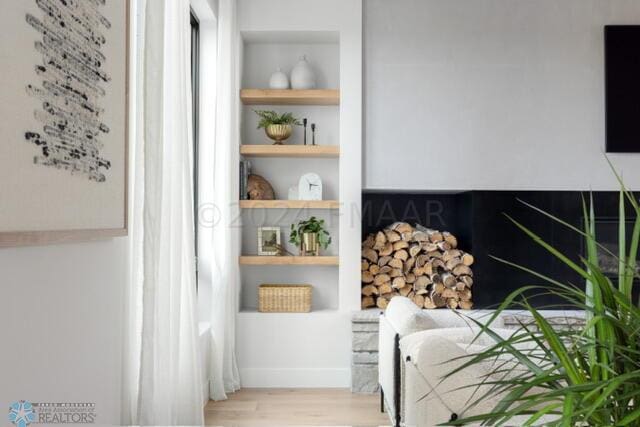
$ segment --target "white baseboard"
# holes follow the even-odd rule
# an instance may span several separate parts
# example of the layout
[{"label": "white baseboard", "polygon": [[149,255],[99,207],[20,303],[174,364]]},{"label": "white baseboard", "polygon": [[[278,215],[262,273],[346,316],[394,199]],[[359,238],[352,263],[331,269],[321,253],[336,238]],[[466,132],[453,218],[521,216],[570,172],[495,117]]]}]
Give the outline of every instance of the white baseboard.
[{"label": "white baseboard", "polygon": [[283,368],[275,369],[245,368],[240,370],[241,382],[242,387],[269,388],[349,388],[351,384],[351,373],[349,368],[321,368],[317,369],[309,368]]}]

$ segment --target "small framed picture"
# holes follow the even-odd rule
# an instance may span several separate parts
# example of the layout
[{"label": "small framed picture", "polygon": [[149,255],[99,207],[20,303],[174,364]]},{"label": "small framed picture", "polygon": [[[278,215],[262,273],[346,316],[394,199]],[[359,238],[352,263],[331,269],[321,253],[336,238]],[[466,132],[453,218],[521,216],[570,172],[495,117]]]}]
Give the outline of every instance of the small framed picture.
[{"label": "small framed picture", "polygon": [[258,255],[269,255],[271,256],[280,254],[279,248],[281,244],[281,231],[280,227],[258,227]]}]

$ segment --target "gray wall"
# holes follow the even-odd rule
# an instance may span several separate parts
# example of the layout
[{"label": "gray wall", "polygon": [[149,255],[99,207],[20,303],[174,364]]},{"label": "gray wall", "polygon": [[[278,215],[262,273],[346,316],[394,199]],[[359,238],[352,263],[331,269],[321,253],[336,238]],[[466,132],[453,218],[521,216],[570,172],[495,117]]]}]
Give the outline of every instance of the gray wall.
[{"label": "gray wall", "polygon": [[[474,189],[615,189],[616,185],[603,157],[604,143],[603,26],[607,24],[640,24],[640,1],[631,0],[365,0],[364,6],[365,48],[365,187],[371,189],[463,190]],[[623,170],[628,186],[640,186],[640,155],[612,155],[612,160]]]}]

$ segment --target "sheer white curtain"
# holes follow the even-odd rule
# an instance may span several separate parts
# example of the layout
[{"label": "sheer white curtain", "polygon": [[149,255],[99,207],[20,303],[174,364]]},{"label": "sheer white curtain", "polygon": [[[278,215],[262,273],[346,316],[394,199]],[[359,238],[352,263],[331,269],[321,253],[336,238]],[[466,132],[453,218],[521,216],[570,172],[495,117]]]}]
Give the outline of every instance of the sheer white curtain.
[{"label": "sheer white curtain", "polygon": [[202,395],[196,314],[192,171],[191,156],[193,144],[191,130],[190,41],[189,0],[138,0],[138,55],[136,75],[136,135],[132,165],[131,264],[131,281],[127,304],[127,339],[125,343],[123,410],[123,423],[143,425],[203,425]]},{"label": "sheer white curtain", "polygon": [[212,350],[210,368],[210,398],[216,400],[226,399],[226,393],[238,390],[240,383],[235,354],[235,318],[238,305],[239,271],[237,258],[239,253],[238,200],[238,179],[236,166],[239,161],[238,148],[238,124],[239,108],[237,87],[238,77],[238,42],[235,0],[220,0],[218,12],[218,45],[216,97],[216,135],[213,150],[213,181],[212,198],[215,211],[213,227],[211,231],[211,314]]}]

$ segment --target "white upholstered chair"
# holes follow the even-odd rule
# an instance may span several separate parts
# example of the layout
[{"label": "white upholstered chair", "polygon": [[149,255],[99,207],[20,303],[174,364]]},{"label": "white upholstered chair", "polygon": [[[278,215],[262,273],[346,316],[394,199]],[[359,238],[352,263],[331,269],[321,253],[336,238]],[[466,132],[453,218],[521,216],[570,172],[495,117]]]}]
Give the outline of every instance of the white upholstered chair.
[{"label": "white upholstered chair", "polygon": [[[470,328],[473,324],[470,320],[451,310],[424,310],[419,308],[408,298],[396,296],[390,302],[386,310],[380,317],[378,358],[379,381],[383,405],[389,416],[393,425],[398,426],[406,424],[404,418],[405,405],[404,392],[405,386],[404,376],[406,360],[402,357],[400,345],[401,340],[414,334],[429,330],[439,330],[445,328]],[[478,310],[465,312],[465,315],[481,321],[488,318],[489,312]],[[502,327],[502,319],[500,318],[493,322],[492,327]]]}]

